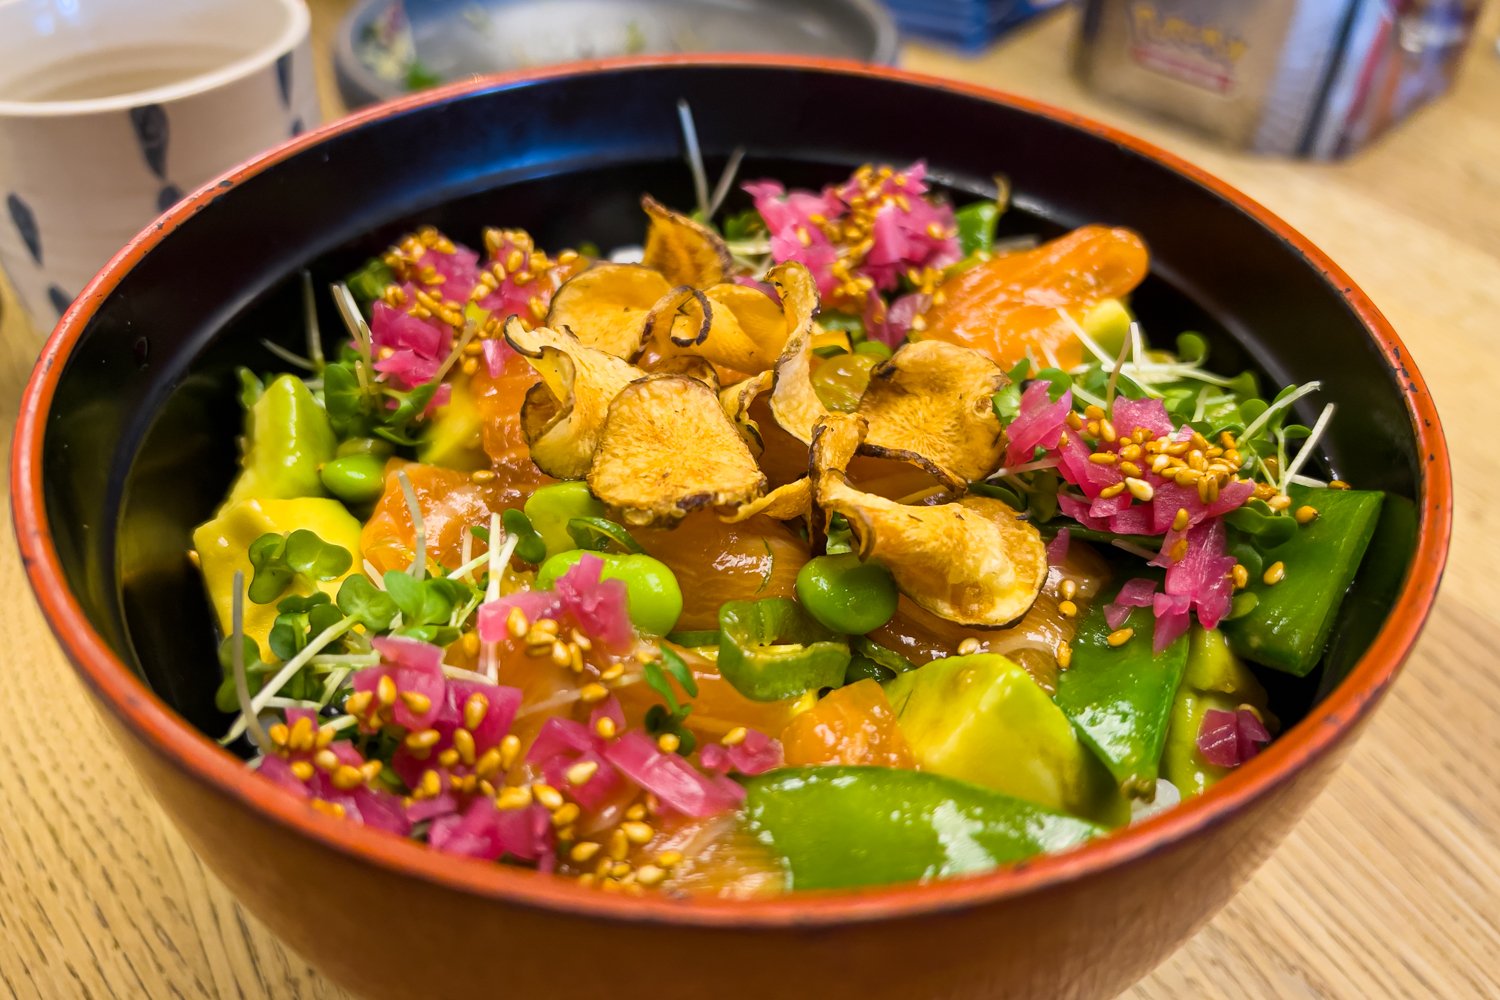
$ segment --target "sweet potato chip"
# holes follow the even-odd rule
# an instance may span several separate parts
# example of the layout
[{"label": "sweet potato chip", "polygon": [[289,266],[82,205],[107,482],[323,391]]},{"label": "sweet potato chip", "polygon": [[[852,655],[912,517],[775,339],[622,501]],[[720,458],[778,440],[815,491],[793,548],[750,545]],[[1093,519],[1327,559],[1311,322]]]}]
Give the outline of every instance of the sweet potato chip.
[{"label": "sweet potato chip", "polygon": [[992,397],[1009,382],[1003,370],[988,358],[971,349],[939,341],[920,341],[902,346],[893,357],[875,367],[856,411],[869,420],[869,430],[862,448],[862,453],[914,463],[961,492],[970,481],[981,479],[999,468],[1003,457],[1002,426],[993,409]]},{"label": "sweet potato chip", "polygon": [[681,375],[651,375],[626,385],[613,400],[587,477],[591,491],[628,525],[664,524],[673,522],[701,507],[735,508],[759,496],[766,489],[766,479],[711,388],[699,380]]},{"label": "sweet potato chip", "polygon": [[924,609],[960,624],[995,627],[1006,625],[1023,616],[1039,594],[1047,575],[1047,553],[1036,528],[999,500],[971,496],[952,503],[912,506],[864,493],[852,487],[842,469],[859,447],[863,418],[839,415],[818,423],[812,448],[814,498],[823,515],[838,513],[847,517],[861,559],[877,558],[889,568],[899,589]]},{"label": "sweet potato chip", "polygon": [[521,407],[521,426],[534,462],[545,473],[559,479],[578,479],[586,475],[603,432],[610,404],[623,388],[645,373],[617,357],[584,344],[573,334],[544,327],[528,330],[514,316],[505,324],[504,339],[538,371],[543,381],[529,390]]},{"label": "sweet potato chip", "polygon": [[756,398],[770,387],[773,374],[768,371],[759,373],[739,382],[721,389],[719,394],[721,405],[754,453],[759,454],[764,444],[759,424],[750,416],[750,409]]},{"label": "sweet potato chip", "polygon": [[726,523],[737,523],[762,514],[778,520],[790,520],[808,515],[811,507],[812,495],[811,479],[805,477],[783,485],[760,497],[739,506],[733,513],[721,517]]},{"label": "sweet potato chip", "polygon": [[673,290],[670,282],[657,271],[643,266],[631,264],[598,263],[565,282],[553,296],[544,325],[555,330],[567,329],[585,345],[628,360],[638,355],[649,333],[648,324],[654,306]]},{"label": "sweet potato chip", "polygon": [[675,354],[655,359],[648,365],[642,360],[637,364],[650,374],[668,374],[681,375],[696,379],[709,386],[717,395],[721,390],[719,371],[714,365],[705,359],[693,354]]},{"label": "sweet potato chip", "polygon": [[780,295],[788,332],[786,342],[776,363],[770,402],[771,411],[780,426],[804,444],[811,443],[814,425],[830,412],[816,395],[811,380],[813,360],[812,343],[815,316],[819,302],[815,283],[809,271],[802,264],[789,262],[773,269],[767,276]]},{"label": "sweet potato chip", "polygon": [[711,230],[687,217],[667,208],[648,196],[643,196],[641,204],[650,219],[645,242],[642,264],[663,274],[670,284],[704,288],[723,282],[733,266],[733,260],[723,240]]},{"label": "sweet potato chip", "polygon": [[[787,317],[780,305],[760,289],[738,284],[724,283],[704,289],[705,302],[690,301],[683,304],[681,312],[690,322],[700,324],[705,334],[696,349],[697,353],[719,365],[744,373],[757,373],[772,369],[786,344],[789,332]],[[701,311],[706,305],[710,313],[705,323]]]}]

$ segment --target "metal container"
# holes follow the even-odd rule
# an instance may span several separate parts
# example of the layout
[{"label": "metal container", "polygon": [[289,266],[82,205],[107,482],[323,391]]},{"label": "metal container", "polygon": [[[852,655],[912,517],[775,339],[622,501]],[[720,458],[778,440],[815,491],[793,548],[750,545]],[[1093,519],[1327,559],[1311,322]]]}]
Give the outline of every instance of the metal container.
[{"label": "metal container", "polygon": [[1460,55],[1472,33],[1480,0],[1086,0],[1075,56],[1075,72],[1089,88],[1185,123],[1229,145],[1267,153],[1321,159],[1347,156],[1450,87]]}]

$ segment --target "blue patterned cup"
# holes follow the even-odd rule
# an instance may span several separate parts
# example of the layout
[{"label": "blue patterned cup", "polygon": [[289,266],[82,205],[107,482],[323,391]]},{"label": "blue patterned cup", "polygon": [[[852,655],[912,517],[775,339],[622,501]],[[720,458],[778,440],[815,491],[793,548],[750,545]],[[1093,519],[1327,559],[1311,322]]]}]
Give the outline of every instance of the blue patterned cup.
[{"label": "blue patterned cup", "polygon": [[235,164],[317,123],[318,107],[309,40],[309,15],[301,0],[0,0],[0,264],[39,332],[49,330],[90,277],[155,216],[187,193]]}]

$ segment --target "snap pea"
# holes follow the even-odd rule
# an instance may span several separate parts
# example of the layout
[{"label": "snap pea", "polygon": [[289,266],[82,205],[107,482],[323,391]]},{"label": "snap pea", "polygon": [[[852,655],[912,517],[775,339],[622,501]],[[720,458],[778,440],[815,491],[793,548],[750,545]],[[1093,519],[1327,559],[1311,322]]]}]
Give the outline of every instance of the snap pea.
[{"label": "snap pea", "polygon": [[1199,794],[1231,772],[1230,768],[1220,767],[1205,760],[1196,745],[1204,715],[1210,710],[1234,712],[1242,705],[1250,705],[1265,714],[1268,702],[1266,691],[1240,660],[1230,650],[1221,631],[1195,627],[1190,633],[1187,665],[1172,708],[1170,726],[1161,760],[1161,775],[1175,786],[1184,798]]},{"label": "snap pea", "polygon": [[568,481],[543,486],[534,491],[523,506],[524,512],[545,544],[547,557],[579,548],[568,529],[569,522],[574,518],[590,517],[605,518],[608,510],[590,492],[586,483],[581,481]]},{"label": "snap pea", "polygon": [[997,224],[1000,213],[998,205],[992,201],[981,201],[966,205],[954,212],[960,251],[963,256],[967,257],[980,252],[987,252],[993,249]]},{"label": "snap pea", "polygon": [[[826,766],[778,769],[747,782],[746,816],[753,832],[782,860],[791,889],[830,889],[932,879],[993,868],[997,865],[1075,846],[1106,832],[1095,824],[959,780],[928,772],[872,767]],[[829,835],[832,830],[849,831],[848,835]]]},{"label": "snap pea", "polygon": [[1083,743],[1096,753],[1127,796],[1152,799],[1173,703],[1188,660],[1188,637],[1181,636],[1158,655],[1153,652],[1154,616],[1149,608],[1135,608],[1122,626],[1133,630],[1132,637],[1116,648],[1106,642],[1112,632],[1099,601],[1078,627],[1069,668],[1060,673],[1055,701],[1073,725]]},{"label": "snap pea", "polygon": [[879,562],[861,560],[854,552],[812,558],[798,571],[795,586],[798,599],[807,613],[827,628],[848,635],[863,635],[885,625],[896,612],[898,593],[890,572]]},{"label": "snap pea", "polygon": [[874,340],[866,340],[854,345],[854,354],[868,354],[885,361],[893,356],[893,350],[883,342]]},{"label": "snap pea", "polygon": [[629,617],[634,625],[644,633],[661,636],[671,632],[682,612],[682,594],[674,574],[666,565],[649,556],[636,554],[596,553],[572,548],[549,557],[537,571],[536,586],[540,589],[551,589],[557,580],[585,555],[595,556],[603,561],[600,579],[618,579],[626,584]]},{"label": "snap pea", "polygon": [[[1250,660],[1300,676],[1306,676],[1320,660],[1342,600],[1354,577],[1374,532],[1384,495],[1380,492],[1293,487],[1289,488],[1293,511],[1307,504],[1318,512],[1316,519],[1296,528],[1287,542],[1263,550],[1264,573],[1254,576],[1245,592],[1256,596],[1255,606],[1247,613],[1222,626],[1234,652]],[[1265,573],[1274,574],[1269,584]]]},{"label": "snap pea", "polygon": [[385,459],[371,452],[363,452],[337,457],[323,465],[319,473],[321,482],[329,493],[348,504],[355,505],[370,503],[378,499],[384,488]]}]

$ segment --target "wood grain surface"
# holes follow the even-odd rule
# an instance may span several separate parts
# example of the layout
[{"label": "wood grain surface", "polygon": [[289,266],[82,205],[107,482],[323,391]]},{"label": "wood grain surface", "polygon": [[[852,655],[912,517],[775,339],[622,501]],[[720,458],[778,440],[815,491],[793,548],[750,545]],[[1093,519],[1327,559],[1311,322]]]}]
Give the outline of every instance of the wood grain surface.
[{"label": "wood grain surface", "polygon": [[[1500,515],[1484,499],[1500,488],[1493,441],[1500,351],[1500,62],[1493,50],[1500,12],[1490,8],[1456,92],[1348,164],[1309,165],[1229,153],[1084,94],[1065,72],[1071,18],[1054,17],[972,60],[913,46],[903,60],[909,68],[964,78],[1074,108],[1135,131],[1217,173],[1282,215],[1340,262],[1385,311],[1421,365],[1444,416],[1455,463],[1458,511],[1450,568],[1442,597],[1402,680],[1324,796],[1244,891],[1200,934],[1127,995],[1135,998],[1500,997],[1500,790],[1493,775],[1500,752],[1500,660],[1488,640],[1500,606]],[[0,618],[0,687],[6,703],[0,771],[0,997],[332,998],[345,996],[245,913],[184,845],[122,763],[30,600],[8,532],[0,551],[0,590],[10,601]],[[28,330],[7,291],[0,309],[0,429],[8,443],[39,335]],[[346,0],[312,0],[319,56]],[[325,101],[337,102],[323,65]]]}]

